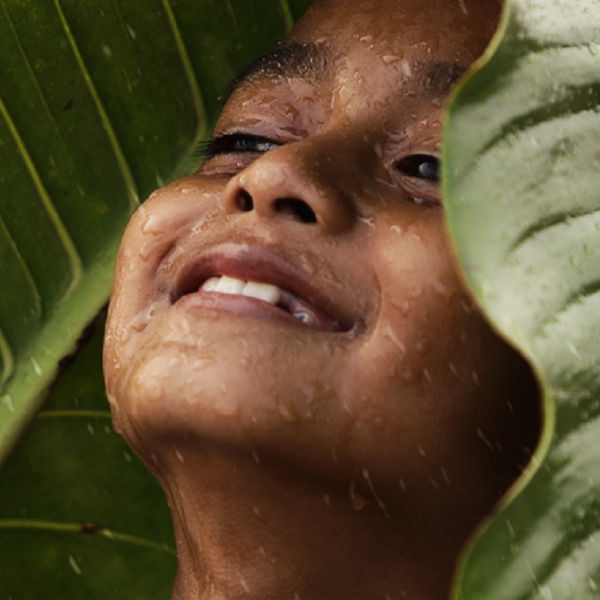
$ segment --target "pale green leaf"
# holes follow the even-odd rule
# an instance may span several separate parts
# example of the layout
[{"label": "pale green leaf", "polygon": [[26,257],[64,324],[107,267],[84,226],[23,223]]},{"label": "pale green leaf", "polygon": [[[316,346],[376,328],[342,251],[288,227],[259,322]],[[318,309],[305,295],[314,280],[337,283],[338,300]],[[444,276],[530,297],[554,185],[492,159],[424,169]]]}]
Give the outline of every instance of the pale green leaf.
[{"label": "pale green leaf", "polygon": [[465,273],[478,300],[498,329],[516,344],[530,360],[539,377],[543,393],[544,431],[531,469],[513,492],[526,488],[490,525],[476,542],[460,579],[457,598],[499,600],[600,598],[600,395],[600,114],[600,4],[599,0],[511,0],[506,7],[501,31],[486,56],[485,65],[468,80],[453,101],[445,133],[445,186],[450,227]]}]

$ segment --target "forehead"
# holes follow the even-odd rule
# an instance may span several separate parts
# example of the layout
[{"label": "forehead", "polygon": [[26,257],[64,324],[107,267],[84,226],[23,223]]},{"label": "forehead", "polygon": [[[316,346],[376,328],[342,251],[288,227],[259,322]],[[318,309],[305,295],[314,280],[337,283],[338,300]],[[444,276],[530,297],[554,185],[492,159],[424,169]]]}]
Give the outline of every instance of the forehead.
[{"label": "forehead", "polygon": [[476,57],[480,55],[495,27],[498,10],[497,0],[427,0],[364,0],[358,3],[336,0],[317,0],[282,45],[268,55],[255,60],[240,75],[234,83],[239,87],[246,83],[255,83],[276,78],[299,78],[317,83],[327,83],[343,74],[357,77],[360,69],[373,82],[378,81],[398,90],[409,87],[411,92],[423,97],[445,97],[453,84]]},{"label": "forehead", "polygon": [[[289,41],[267,55],[258,58],[247,66],[236,80],[237,85],[243,82],[254,82],[263,78],[300,78],[318,83],[333,78],[340,67],[340,62],[325,42],[297,42]],[[466,66],[442,59],[416,60],[411,62],[398,57],[386,56],[382,62],[391,67],[392,63],[397,63],[395,73],[387,71],[389,77],[397,79],[399,85],[409,78],[413,80],[412,85],[416,93],[422,95],[445,96],[454,82],[464,73]]]},{"label": "forehead", "polygon": [[326,43],[341,54],[348,54],[354,51],[367,49],[391,57],[399,57],[423,54],[433,58],[442,56],[449,62],[458,63],[471,60],[479,55],[489,40],[497,23],[500,5],[498,0],[363,0],[359,1],[337,0],[316,0],[288,37],[292,41],[313,41]]}]

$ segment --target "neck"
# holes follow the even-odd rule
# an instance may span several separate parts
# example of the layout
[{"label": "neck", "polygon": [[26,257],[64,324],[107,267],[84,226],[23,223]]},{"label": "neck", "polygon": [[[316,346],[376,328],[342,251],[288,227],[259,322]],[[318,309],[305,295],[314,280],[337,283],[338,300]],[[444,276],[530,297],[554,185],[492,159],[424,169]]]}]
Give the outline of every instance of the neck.
[{"label": "neck", "polygon": [[172,600],[322,600],[339,597],[349,600],[406,598],[437,599],[447,598],[453,563],[462,539],[432,540],[432,536],[449,536],[447,526],[432,534],[423,524],[383,505],[383,500],[364,487],[325,483],[281,466],[268,464],[254,452],[243,455],[236,452],[200,449],[196,443],[193,448],[176,448],[158,469],[169,478],[159,476],[168,495],[174,521],[178,553],[178,569]]}]

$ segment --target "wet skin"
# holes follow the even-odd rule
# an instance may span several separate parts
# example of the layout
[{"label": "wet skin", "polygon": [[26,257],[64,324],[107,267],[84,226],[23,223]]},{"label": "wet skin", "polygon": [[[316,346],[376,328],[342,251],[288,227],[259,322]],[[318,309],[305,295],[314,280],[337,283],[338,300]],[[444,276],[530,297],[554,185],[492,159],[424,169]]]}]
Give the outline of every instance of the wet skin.
[{"label": "wet skin", "polygon": [[[533,384],[524,363],[490,330],[462,287],[445,234],[437,169],[443,108],[450,86],[482,51],[496,26],[497,2],[396,0],[350,3],[340,0],[317,1],[281,47],[246,73],[222,111],[207,158],[198,172],[155,192],[131,220],[120,251],[105,343],[105,373],[115,424],[162,483],[171,503],[178,540],[179,569],[174,598],[387,598],[446,598],[454,563],[464,540],[519,473],[535,440],[537,426]],[[208,279],[221,276],[278,286],[277,305],[254,298],[201,289]]]}]

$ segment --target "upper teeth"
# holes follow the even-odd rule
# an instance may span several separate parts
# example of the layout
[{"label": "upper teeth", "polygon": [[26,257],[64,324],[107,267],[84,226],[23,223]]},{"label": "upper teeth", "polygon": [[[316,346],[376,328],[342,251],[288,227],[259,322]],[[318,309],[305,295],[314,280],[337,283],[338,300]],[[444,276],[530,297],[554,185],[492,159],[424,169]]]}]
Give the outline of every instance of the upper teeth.
[{"label": "upper teeth", "polygon": [[262,300],[271,304],[275,305],[280,301],[281,295],[279,288],[277,286],[269,284],[243,280],[227,276],[213,277],[206,280],[200,288],[204,291],[211,291],[228,294],[242,295]]}]

